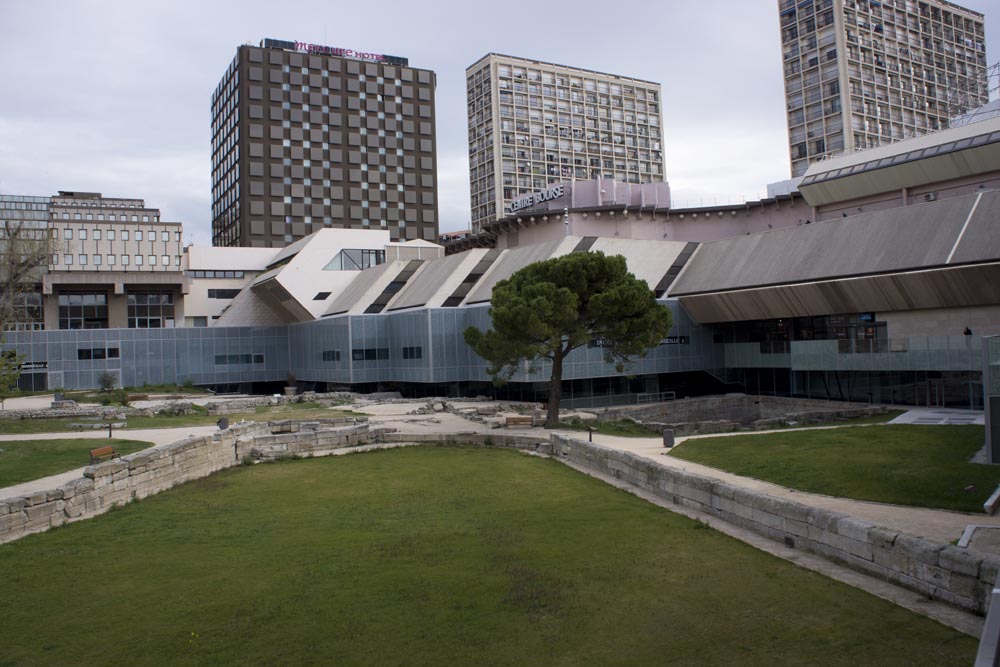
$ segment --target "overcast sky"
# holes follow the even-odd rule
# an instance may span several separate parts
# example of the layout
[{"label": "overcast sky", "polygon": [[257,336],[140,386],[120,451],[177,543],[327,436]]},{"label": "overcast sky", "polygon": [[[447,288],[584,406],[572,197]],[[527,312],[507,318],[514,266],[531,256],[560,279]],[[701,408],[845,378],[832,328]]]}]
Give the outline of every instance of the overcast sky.
[{"label": "overcast sky", "polygon": [[[92,2],[76,0],[0,0],[0,175],[0,194],[53,195],[58,190],[100,191],[108,196],[140,197],[161,210],[165,220],[184,222],[186,242],[211,244],[210,179],[210,96],[239,45],[271,37],[402,56],[437,73],[437,122],[441,232],[470,226],[464,71],[467,66],[491,51],[641,78],[662,83],[665,161],[675,207],[760,197],[769,183],[790,177],[776,0],[673,0],[616,2],[426,2],[248,1]],[[1000,8],[995,0],[966,0],[963,5],[987,14],[988,63],[998,61]]]}]

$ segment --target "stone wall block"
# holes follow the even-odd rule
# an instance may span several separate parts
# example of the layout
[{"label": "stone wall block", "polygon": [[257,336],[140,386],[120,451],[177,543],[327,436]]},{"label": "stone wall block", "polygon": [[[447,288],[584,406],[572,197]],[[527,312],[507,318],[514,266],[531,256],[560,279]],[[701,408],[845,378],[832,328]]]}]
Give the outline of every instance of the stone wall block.
[{"label": "stone wall block", "polygon": [[895,547],[901,550],[901,552],[913,560],[918,561],[932,565],[937,565],[940,551],[944,548],[944,545],[932,542],[923,538],[902,534],[897,537]]},{"label": "stone wall block", "polygon": [[869,540],[874,548],[879,549],[889,549],[893,547],[896,539],[899,534],[898,532],[887,528],[875,526],[869,530]]},{"label": "stone wall block", "polygon": [[943,568],[958,574],[978,579],[980,566],[983,560],[983,555],[977,552],[959,548],[951,545],[948,545],[939,552],[938,561],[938,565]]},{"label": "stone wall block", "polygon": [[869,531],[877,526],[870,522],[852,517],[845,517],[838,520],[836,526],[836,532],[841,535],[857,541],[869,541]]}]

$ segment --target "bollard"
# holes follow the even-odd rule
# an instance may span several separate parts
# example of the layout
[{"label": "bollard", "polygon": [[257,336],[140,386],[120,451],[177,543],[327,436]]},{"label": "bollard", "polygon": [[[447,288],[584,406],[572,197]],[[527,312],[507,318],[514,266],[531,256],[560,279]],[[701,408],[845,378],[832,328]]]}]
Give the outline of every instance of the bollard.
[{"label": "bollard", "polygon": [[674,432],[673,429],[663,429],[663,444],[664,448],[671,448],[674,446],[675,442]]}]

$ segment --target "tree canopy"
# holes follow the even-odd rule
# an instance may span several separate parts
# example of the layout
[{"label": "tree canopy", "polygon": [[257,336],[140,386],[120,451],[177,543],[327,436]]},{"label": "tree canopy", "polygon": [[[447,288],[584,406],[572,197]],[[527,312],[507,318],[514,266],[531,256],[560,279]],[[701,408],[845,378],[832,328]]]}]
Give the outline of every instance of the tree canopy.
[{"label": "tree canopy", "polygon": [[521,361],[545,359],[553,363],[546,425],[558,423],[563,361],[570,352],[593,341],[602,349],[604,359],[622,372],[631,357],[642,356],[666,336],[671,326],[670,310],[658,303],[648,286],[629,272],[622,256],[607,256],[600,252],[574,253],[532,264],[514,273],[509,279],[498,282],[493,291],[490,312],[493,328],[485,332],[470,326],[463,335],[472,349],[491,364],[488,371],[498,383],[509,379]]}]

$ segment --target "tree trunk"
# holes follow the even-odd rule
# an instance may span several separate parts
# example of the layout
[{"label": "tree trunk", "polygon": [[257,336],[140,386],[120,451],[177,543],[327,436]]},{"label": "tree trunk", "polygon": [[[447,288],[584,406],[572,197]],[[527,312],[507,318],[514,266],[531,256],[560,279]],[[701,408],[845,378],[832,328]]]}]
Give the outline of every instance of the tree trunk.
[{"label": "tree trunk", "polygon": [[555,353],[552,360],[552,372],[550,380],[550,387],[548,407],[545,426],[552,428],[558,426],[559,418],[559,407],[562,392],[561,389],[562,365],[564,353],[560,347]]}]

